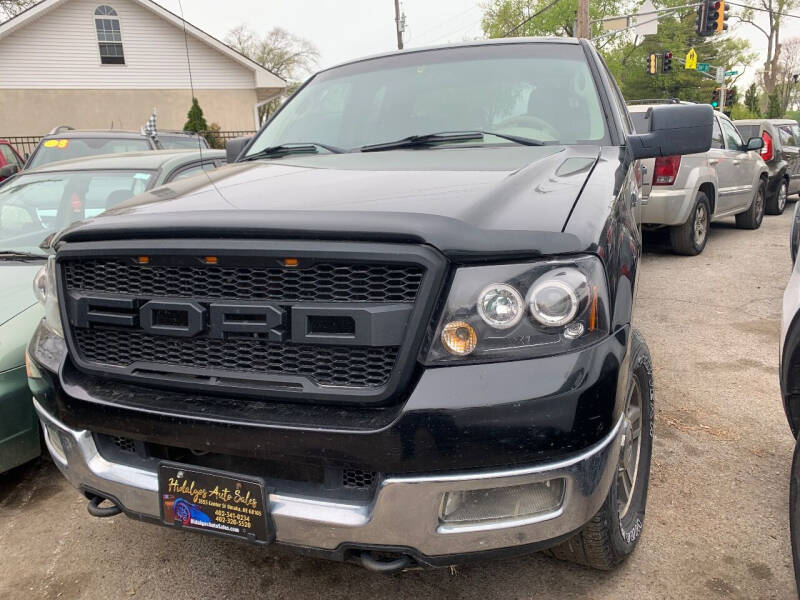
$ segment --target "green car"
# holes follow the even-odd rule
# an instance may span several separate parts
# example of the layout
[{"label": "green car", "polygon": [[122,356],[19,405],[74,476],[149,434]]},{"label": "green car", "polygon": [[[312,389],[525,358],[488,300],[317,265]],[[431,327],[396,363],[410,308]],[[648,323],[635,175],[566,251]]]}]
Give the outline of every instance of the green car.
[{"label": "green car", "polygon": [[30,398],[25,367],[25,348],[35,328],[44,314],[34,294],[33,279],[50,254],[48,243],[54,233],[75,221],[93,217],[135,195],[157,186],[193,176],[225,164],[225,151],[217,150],[171,150],[98,156],[59,162],[21,172],[0,184],[0,473],[40,455],[39,427]]}]

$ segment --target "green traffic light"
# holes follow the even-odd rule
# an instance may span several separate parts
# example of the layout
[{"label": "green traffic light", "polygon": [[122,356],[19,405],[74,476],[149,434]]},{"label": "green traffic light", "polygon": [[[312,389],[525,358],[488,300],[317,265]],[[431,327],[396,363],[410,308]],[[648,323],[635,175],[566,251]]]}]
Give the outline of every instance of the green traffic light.
[{"label": "green traffic light", "polygon": [[711,105],[715,108],[719,106],[718,102],[712,102]]}]

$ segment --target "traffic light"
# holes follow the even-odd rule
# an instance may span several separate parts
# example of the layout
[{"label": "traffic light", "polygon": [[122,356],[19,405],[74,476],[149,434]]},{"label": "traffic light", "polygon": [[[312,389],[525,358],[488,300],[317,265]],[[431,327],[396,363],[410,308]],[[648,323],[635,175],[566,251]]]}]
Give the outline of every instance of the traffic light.
[{"label": "traffic light", "polygon": [[662,73],[669,73],[672,69],[672,52],[665,50],[663,54],[662,67]]},{"label": "traffic light", "polygon": [[722,0],[706,0],[708,4],[708,8],[706,14],[706,35],[712,35],[716,32],[717,22],[720,17],[720,8],[722,4]]},{"label": "traffic light", "polygon": [[648,67],[647,72],[650,74],[657,74],[657,53],[650,53],[648,60]]},{"label": "traffic light", "polygon": [[724,11],[723,0],[703,0],[697,10],[696,31],[699,36],[711,36],[717,31],[717,21],[722,18],[724,23]]},{"label": "traffic light", "polygon": [[719,107],[720,103],[720,88],[716,88],[713,92],[712,94],[712,98],[711,105],[715,109]]},{"label": "traffic light", "polygon": [[725,0],[717,0],[714,4],[717,17],[716,15],[713,32],[716,33],[721,32],[728,29],[727,20],[729,16],[729,6],[727,6]]},{"label": "traffic light", "polygon": [[736,87],[731,87],[733,88],[728,89],[726,93],[726,105],[731,107],[737,103],[737,91]]}]

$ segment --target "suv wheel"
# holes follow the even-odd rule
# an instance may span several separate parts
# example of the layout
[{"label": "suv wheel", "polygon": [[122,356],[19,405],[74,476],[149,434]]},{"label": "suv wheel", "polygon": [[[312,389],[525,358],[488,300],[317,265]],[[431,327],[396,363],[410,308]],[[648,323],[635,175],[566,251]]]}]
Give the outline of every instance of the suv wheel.
[{"label": "suv wheel", "polygon": [[654,432],[654,396],[651,361],[649,351],[643,338],[637,330],[632,330],[631,351],[631,376],[622,427],[622,440],[616,473],[605,501],[593,518],[575,535],[549,551],[553,557],[578,563],[602,570],[610,570],[623,561],[634,549],[641,535],[644,521]]},{"label": "suv wheel", "polygon": [[681,225],[670,228],[671,247],[676,254],[692,256],[700,254],[706,245],[710,220],[710,204],[708,198],[704,192],[698,191],[694,207],[687,222]]},{"label": "suv wheel", "polygon": [[772,215],[779,215],[783,213],[786,206],[788,195],[789,185],[788,187],[788,182],[785,178],[781,183],[775,195],[766,204],[766,213]]},{"label": "suv wheel", "polygon": [[754,230],[759,228],[763,220],[764,213],[765,197],[766,182],[762,177],[757,188],[755,196],[748,210],[735,216],[737,228]]}]

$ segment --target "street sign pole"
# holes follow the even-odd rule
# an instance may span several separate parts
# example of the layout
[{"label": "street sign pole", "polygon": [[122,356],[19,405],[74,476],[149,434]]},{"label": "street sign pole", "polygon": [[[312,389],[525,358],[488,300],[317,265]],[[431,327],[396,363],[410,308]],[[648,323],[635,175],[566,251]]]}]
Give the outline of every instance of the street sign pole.
[{"label": "street sign pole", "polygon": [[724,81],[723,82],[720,89],[720,106],[719,110],[720,112],[724,112],[725,107],[726,103],[726,89]]}]

